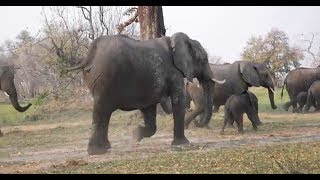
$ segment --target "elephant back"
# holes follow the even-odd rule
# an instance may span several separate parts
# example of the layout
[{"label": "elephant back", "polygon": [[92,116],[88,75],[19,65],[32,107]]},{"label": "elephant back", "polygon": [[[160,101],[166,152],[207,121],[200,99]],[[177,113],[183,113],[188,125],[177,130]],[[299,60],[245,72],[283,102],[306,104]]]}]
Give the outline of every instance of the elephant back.
[{"label": "elephant back", "polygon": [[320,68],[297,68],[297,69],[290,71],[287,76],[285,80],[285,83],[287,87],[288,93],[289,93],[292,91],[299,93],[297,92],[307,92],[311,86],[315,81],[320,80]]}]

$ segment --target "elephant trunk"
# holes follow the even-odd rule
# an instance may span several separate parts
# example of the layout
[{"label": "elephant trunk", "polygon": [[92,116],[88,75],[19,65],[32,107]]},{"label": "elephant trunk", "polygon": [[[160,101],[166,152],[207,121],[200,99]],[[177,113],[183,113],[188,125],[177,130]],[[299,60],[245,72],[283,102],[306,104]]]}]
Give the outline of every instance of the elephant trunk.
[{"label": "elephant trunk", "polygon": [[202,127],[207,126],[210,121],[210,120],[212,116],[213,98],[213,93],[214,83],[211,81],[206,81],[204,82],[200,82],[203,88],[204,96],[204,114],[199,124],[197,124],[198,127]]},{"label": "elephant trunk", "polygon": [[17,111],[21,112],[25,112],[32,104],[29,103],[28,105],[24,107],[20,106],[19,102],[18,104],[17,96],[14,97],[10,96],[9,97],[9,98],[13,106]]},{"label": "elephant trunk", "polygon": [[276,109],[277,107],[274,102],[274,91],[275,93],[274,88],[272,85],[272,87],[268,87],[268,90],[269,98],[272,109]]},{"label": "elephant trunk", "polygon": [[3,89],[9,96],[9,100],[10,98],[11,103],[16,110],[20,112],[25,112],[32,104],[29,103],[28,105],[24,107],[20,106],[20,104],[18,102],[17,94],[15,86],[13,82],[13,79],[12,82],[8,83],[4,85]]}]

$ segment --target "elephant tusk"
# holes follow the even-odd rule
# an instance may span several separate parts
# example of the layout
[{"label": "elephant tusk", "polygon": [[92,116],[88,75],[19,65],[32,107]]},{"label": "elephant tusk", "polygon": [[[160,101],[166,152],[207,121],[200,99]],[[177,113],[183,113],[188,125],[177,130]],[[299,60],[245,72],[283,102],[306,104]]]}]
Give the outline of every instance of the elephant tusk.
[{"label": "elephant tusk", "polygon": [[5,91],[4,93],[8,98],[9,96]]},{"label": "elephant tusk", "polygon": [[226,81],[226,79],[225,79],[221,81],[214,78],[211,78],[211,80],[219,84],[224,84]]},{"label": "elephant tusk", "polygon": [[274,93],[272,94],[276,94],[276,93],[272,88],[268,88]]}]

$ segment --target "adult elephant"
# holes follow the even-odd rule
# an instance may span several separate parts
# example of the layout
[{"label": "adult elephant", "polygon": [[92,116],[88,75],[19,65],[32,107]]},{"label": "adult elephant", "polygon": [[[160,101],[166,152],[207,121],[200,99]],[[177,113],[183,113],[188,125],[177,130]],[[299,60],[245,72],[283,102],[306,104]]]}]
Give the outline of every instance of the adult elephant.
[{"label": "adult elephant", "polygon": [[[273,79],[269,70],[264,63],[257,63],[246,61],[237,61],[231,64],[224,64],[220,65],[210,64],[210,67],[213,73],[214,77],[221,79],[227,79],[227,82],[223,84],[215,84],[213,90],[213,100],[214,112],[218,112],[220,106],[225,104],[228,98],[234,94],[239,94],[243,92],[243,91],[247,91],[249,87],[253,86],[257,87],[262,86],[268,89],[269,98],[272,109],[276,109],[277,107],[274,102],[274,86]],[[195,110],[186,116],[186,122],[185,124],[188,128],[188,124],[196,117],[204,111],[204,107],[201,105],[203,100],[200,86],[196,83],[190,83],[188,90],[196,106]],[[195,122],[197,127],[203,127],[208,125],[210,119],[205,119],[201,118],[200,122]],[[199,92],[192,92],[194,91],[201,91]]]},{"label": "adult elephant", "polygon": [[307,101],[303,111],[305,113],[309,112],[310,107],[313,105],[315,107],[315,111],[319,111],[320,107],[320,80],[317,80],[311,85],[308,91],[307,97]]},{"label": "adult elephant", "polygon": [[82,68],[84,79],[94,98],[93,112],[92,131],[87,150],[89,155],[106,153],[107,149],[111,148],[108,138],[108,125],[112,112],[118,109],[128,111],[139,109],[142,112],[145,126],[139,126],[134,132],[137,142],[146,137],[151,137],[156,131],[156,105],[170,97],[171,101],[174,121],[174,129],[172,145],[176,145],[190,143],[184,134],[184,123],[186,95],[184,85],[184,77],[191,81],[196,76],[204,88],[204,94],[206,98],[206,102],[205,118],[210,119],[212,115],[212,89],[214,82],[223,83],[222,81],[215,79],[210,69],[206,52],[199,42],[191,39],[185,33],[176,33],[169,37],[166,36],[144,41],[138,41],[123,35],[102,36],[94,40],[90,47],[88,55],[84,61],[75,67],[67,69],[70,71]]},{"label": "adult elephant", "polygon": [[[5,65],[0,65],[0,90],[6,93],[6,95],[8,95],[11,102],[11,103],[16,110],[20,112],[25,112],[32,104],[30,103],[24,107],[20,106],[19,102],[18,101],[16,88],[14,82],[14,68],[13,66]],[[0,136],[2,136],[1,129],[0,131]]]},{"label": "adult elephant", "polygon": [[292,111],[293,113],[298,112],[300,112],[299,108],[297,108],[298,94],[301,92],[308,92],[308,91],[310,87],[315,81],[320,80],[320,67],[316,67],[318,68],[298,68],[290,71],[287,75],[284,81],[284,83],[281,94],[281,99],[283,96],[283,91],[285,86],[290,99],[290,101],[284,104],[288,107],[292,105],[293,109]]}]

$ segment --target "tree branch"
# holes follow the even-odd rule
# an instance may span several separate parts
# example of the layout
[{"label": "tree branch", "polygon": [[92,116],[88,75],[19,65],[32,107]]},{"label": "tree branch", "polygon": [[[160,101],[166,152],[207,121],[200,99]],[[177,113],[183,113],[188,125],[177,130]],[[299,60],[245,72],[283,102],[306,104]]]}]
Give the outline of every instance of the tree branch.
[{"label": "tree branch", "polygon": [[[136,21],[137,22],[138,13],[137,8],[134,9],[136,10],[134,16],[129,19],[123,23],[121,23],[118,25],[116,25],[116,28],[118,32],[118,34],[121,34],[125,28],[126,27],[130,25],[131,24]],[[131,8],[132,11],[134,8]]]},{"label": "tree branch", "polygon": [[99,18],[102,29],[103,29],[102,34],[102,36],[104,32],[104,28],[106,30],[106,34],[109,35],[109,29],[105,23],[104,18],[104,13],[103,6],[99,6]]}]

